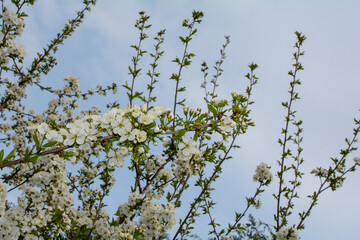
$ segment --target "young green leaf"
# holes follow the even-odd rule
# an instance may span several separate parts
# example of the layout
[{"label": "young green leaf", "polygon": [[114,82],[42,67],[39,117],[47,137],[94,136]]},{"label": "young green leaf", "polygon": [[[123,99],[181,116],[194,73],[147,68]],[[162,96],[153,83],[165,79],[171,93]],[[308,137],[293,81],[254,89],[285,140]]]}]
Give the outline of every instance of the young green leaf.
[{"label": "young green leaf", "polygon": [[217,116],[217,111],[216,110],[212,105],[208,104],[208,108],[210,112],[212,112],[214,116]]},{"label": "young green leaf", "polygon": [[16,149],[14,149],[8,154],[7,158],[6,156],[5,159],[1,162],[5,163],[9,161],[9,160],[15,156]]},{"label": "young green leaf", "polygon": [[44,149],[45,148],[51,147],[57,144],[57,141],[51,141],[43,145]]}]

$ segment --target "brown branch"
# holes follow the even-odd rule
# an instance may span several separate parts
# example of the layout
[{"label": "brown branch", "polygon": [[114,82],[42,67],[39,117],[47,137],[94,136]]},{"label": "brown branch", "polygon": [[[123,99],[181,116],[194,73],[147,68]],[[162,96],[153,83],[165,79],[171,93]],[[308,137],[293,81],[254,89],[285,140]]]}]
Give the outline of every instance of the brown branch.
[{"label": "brown branch", "polygon": [[[318,189],[313,196],[312,201],[309,207],[306,212],[302,217],[301,215],[300,221],[296,228],[300,230],[303,225],[304,220],[309,216],[312,209],[317,203],[319,195],[324,191],[331,187],[331,183],[327,186],[324,189],[325,184],[329,182],[331,177],[329,173],[321,184]],[[359,123],[357,123],[359,126],[355,129],[354,130],[354,136],[352,140],[348,144],[348,146],[345,151],[348,153],[351,152],[352,146],[356,141],[357,143],[357,135],[360,131],[360,121]],[[334,169],[336,169],[340,166],[343,165],[346,160],[346,155],[348,154],[341,154],[343,155],[342,157],[335,166]],[[347,170],[339,177],[341,178],[347,173],[351,170]]]},{"label": "brown branch", "polygon": [[[48,150],[41,152],[36,153],[39,154],[42,156],[48,155],[51,154],[57,154],[67,149],[72,148],[72,146],[65,146],[57,148]],[[15,160],[0,164],[0,169],[2,169],[5,167],[7,167],[19,164],[26,163],[23,159],[17,159],[19,160]],[[96,140],[95,142],[102,142],[115,137],[119,137],[115,135],[111,135],[109,136],[103,137]]]}]

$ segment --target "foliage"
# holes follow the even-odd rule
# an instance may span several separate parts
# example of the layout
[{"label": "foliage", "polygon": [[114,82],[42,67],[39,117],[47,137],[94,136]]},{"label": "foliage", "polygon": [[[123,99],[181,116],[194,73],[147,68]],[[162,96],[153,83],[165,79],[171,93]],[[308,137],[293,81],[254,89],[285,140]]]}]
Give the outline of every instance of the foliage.
[{"label": "foliage", "polygon": [[[201,69],[204,79],[201,86],[204,90],[207,109],[190,109],[180,94],[186,90],[182,73],[190,66],[195,55],[189,47],[197,32],[197,26],[202,22],[203,12],[193,10],[190,20],[185,18],[182,25],[188,33],[178,38],[183,47],[182,54],[172,61],[179,69],[169,77],[175,82],[174,103],[172,108],[154,105],[156,101],[153,91],[159,81],[158,62],[164,52],[161,48],[165,38],[165,30],[160,30],[154,38],[155,44],[151,54],[143,48],[143,42],[148,39],[149,18],[143,10],[134,26],[139,32],[139,41],[130,47],[136,51],[128,68],[130,77],[123,85],[129,101],[122,108],[118,102],[108,102],[108,112],[103,113],[96,105],[89,109],[79,107],[79,100],[90,100],[93,95],[106,95],[112,92],[117,94],[117,83],[81,92],[77,76],[64,77],[64,87],[59,89],[45,85],[43,78],[58,64],[55,55],[60,45],[77,29],[96,0],[83,0],[83,7],[33,60],[28,67],[23,61],[26,55],[25,46],[15,42],[24,30],[26,14],[23,9],[36,3],[32,0],[13,0],[8,3],[2,2],[2,21],[0,51],[0,84],[1,88],[0,115],[2,122],[0,126],[2,149],[0,153],[0,237],[5,239],[185,239],[193,237],[194,222],[201,213],[209,217],[210,237],[216,239],[231,239],[236,232],[241,237],[252,237],[256,239],[268,239],[261,228],[268,226],[249,216],[250,223],[242,225],[241,221],[251,207],[261,208],[260,196],[274,178],[267,163],[259,163],[252,178],[257,184],[254,194],[246,199],[247,203],[243,210],[235,213],[235,219],[225,227],[216,221],[212,213],[215,205],[211,195],[214,190],[213,183],[221,176],[223,163],[231,158],[231,151],[239,147],[236,140],[256,124],[251,119],[252,94],[258,79],[255,74],[258,64],[249,63],[249,72],[245,76],[248,85],[244,93],[231,92],[231,99],[219,99],[216,92],[230,39],[227,35],[220,51],[220,58],[214,65],[215,72],[208,86],[209,69],[205,61]],[[291,80],[288,101],[282,103],[286,111],[285,126],[282,130],[283,138],[278,140],[282,150],[275,177],[279,182],[279,191],[273,195],[277,203],[274,228],[270,234],[272,239],[299,239],[298,230],[304,229],[304,222],[317,202],[321,193],[328,189],[335,190],[341,186],[347,173],[355,171],[360,162],[359,158],[354,158],[354,163],[345,165],[348,155],[357,150],[355,146],[360,129],[360,120],[355,119],[355,126],[352,138],[346,140],[347,147],[340,151],[340,158],[332,158],[332,164],[326,169],[317,167],[311,172],[320,178],[320,187],[309,197],[311,201],[309,208],[299,214],[299,223],[288,223],[294,207],[294,199],[299,197],[297,191],[304,173],[299,170],[303,162],[301,145],[302,121],[297,119],[292,105],[299,97],[296,87],[302,83],[297,77],[303,67],[299,60],[304,54],[302,47],[306,37],[297,31],[293,69],[289,73]],[[119,176],[117,169],[128,169],[133,178],[128,200],[119,204],[116,213],[112,216],[106,211],[107,199]],[[48,108],[38,114],[24,102],[27,97],[26,90],[35,87],[54,97],[48,101]],[[146,89],[136,89],[136,82],[143,71],[140,64],[146,53],[153,59],[146,74],[149,81]],[[178,218],[174,215],[178,209],[183,208],[184,192],[193,192],[193,198],[183,218]],[[15,204],[7,200],[8,194],[16,189],[20,194]],[[75,115],[76,109],[82,109],[81,114]],[[196,186],[190,187],[192,180]]]}]

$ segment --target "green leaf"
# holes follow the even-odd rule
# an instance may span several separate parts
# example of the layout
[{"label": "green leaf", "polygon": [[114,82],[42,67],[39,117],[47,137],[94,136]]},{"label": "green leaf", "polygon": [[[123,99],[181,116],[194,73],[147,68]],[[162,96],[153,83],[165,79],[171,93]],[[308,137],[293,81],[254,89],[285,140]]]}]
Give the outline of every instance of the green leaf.
[{"label": "green leaf", "polygon": [[151,129],[155,127],[156,126],[156,122],[153,122],[149,125],[147,126]]},{"label": "green leaf", "polygon": [[18,5],[20,1],[21,0],[11,0],[12,3],[16,5]]},{"label": "green leaf", "polygon": [[51,147],[57,144],[57,141],[51,141],[43,145],[44,149],[45,148]]},{"label": "green leaf", "polygon": [[37,160],[41,155],[42,154],[33,154],[35,155],[31,155],[27,160],[26,158],[26,162],[30,162],[35,163]]},{"label": "green leaf", "polygon": [[38,137],[36,133],[34,133],[32,137],[33,137],[34,142],[35,142],[37,147],[40,147],[40,142]]},{"label": "green leaf", "polygon": [[131,67],[129,65],[128,68],[131,75],[133,75],[133,71]]},{"label": "green leaf", "polygon": [[196,118],[196,122],[200,122],[205,118],[205,114],[201,114],[198,118],[197,120]]},{"label": "green leaf", "polygon": [[63,158],[68,159],[73,156],[75,156],[75,153],[70,151],[66,151],[68,152],[64,152],[62,156]]},{"label": "green leaf", "polygon": [[189,58],[185,58],[184,61],[184,66],[189,66],[191,63],[192,62],[187,59]]},{"label": "green leaf", "polygon": [[13,149],[3,161],[3,163],[5,163],[9,161],[9,160],[15,156],[16,149]]},{"label": "green leaf", "polygon": [[148,145],[144,144],[140,145],[147,151],[151,150],[150,149],[150,147]]},{"label": "green leaf", "polygon": [[4,150],[1,150],[0,153],[0,162],[2,162],[4,154]]},{"label": "green leaf", "polygon": [[179,38],[181,41],[181,42],[185,43],[187,41],[183,38],[185,37],[179,36]]},{"label": "green leaf", "polygon": [[208,104],[208,108],[210,112],[212,112],[214,116],[217,116],[217,111],[216,110],[212,105]]},{"label": "green leaf", "polygon": [[176,136],[180,138],[180,137],[184,136],[187,131],[186,129],[182,129],[178,131],[176,135]]}]

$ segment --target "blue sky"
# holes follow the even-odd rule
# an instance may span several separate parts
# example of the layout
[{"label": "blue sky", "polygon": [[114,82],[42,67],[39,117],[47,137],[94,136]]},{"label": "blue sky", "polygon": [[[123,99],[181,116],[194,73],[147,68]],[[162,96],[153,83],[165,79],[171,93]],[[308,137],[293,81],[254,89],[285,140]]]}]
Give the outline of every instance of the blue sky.
[{"label": "blue sky", "polygon": [[[100,83],[105,85],[115,81],[120,85],[129,79],[127,67],[134,52],[129,46],[137,41],[138,34],[133,26],[139,11],[146,10],[153,26],[148,33],[152,36],[163,27],[167,29],[164,46],[165,54],[160,61],[161,78],[155,93],[159,96],[159,105],[172,106],[174,83],[168,79],[177,66],[170,61],[180,55],[182,49],[178,36],[185,33],[181,26],[182,19],[190,16],[193,9],[204,11],[205,16],[196,36],[189,49],[197,55],[194,62],[184,75],[182,83],[188,87],[188,92],[182,95],[188,99],[188,105],[192,107],[203,106],[203,90],[199,88],[202,80],[200,64],[205,59],[210,67],[218,59],[220,46],[224,41],[224,35],[230,35],[231,41],[227,51],[227,58],[223,66],[224,72],[220,80],[219,96],[229,97],[232,90],[242,91],[246,85],[247,64],[254,61],[260,66],[257,74],[260,79],[254,93],[253,118],[257,125],[238,141],[242,148],[233,153],[234,160],[225,164],[223,175],[216,186],[214,197],[219,203],[216,207],[215,219],[224,224],[233,218],[233,210],[240,210],[245,203],[244,195],[252,194],[255,187],[252,177],[256,165],[263,161],[272,165],[280,156],[280,148],[277,143],[283,123],[284,111],[281,106],[281,101],[287,100],[288,80],[287,72],[292,64],[291,55],[295,41],[294,31],[303,32],[307,37],[303,48],[306,54],[302,60],[305,69],[299,76],[303,83],[299,90],[302,100],[295,104],[299,118],[304,121],[304,157],[306,162],[302,170],[306,173],[300,193],[301,197],[296,203],[300,210],[304,210],[310,201],[305,197],[317,188],[319,180],[309,174],[310,170],[317,166],[326,166],[330,163],[329,158],[338,156],[340,148],[344,146],[344,137],[351,137],[354,117],[360,117],[360,82],[358,71],[360,64],[360,14],[360,1],[339,1],[251,0],[225,1],[206,0],[190,1],[140,0],[130,1],[100,0],[91,13],[86,16],[85,21],[58,52],[59,65],[43,80],[51,84],[59,84],[65,75],[79,75],[83,89],[93,88]],[[360,172],[350,175],[343,187],[335,192],[327,192],[322,195],[318,206],[314,209],[301,234],[302,239],[319,240],[355,239],[360,233],[358,217],[360,213],[359,196]],[[80,0],[38,0],[35,7],[30,9],[25,32],[21,40],[27,46],[28,61],[63,27],[67,19],[74,16],[81,5]],[[263,195],[263,208],[252,212],[266,222],[272,223],[275,203],[271,196],[277,185],[275,181]],[[197,225],[197,232],[206,239],[207,225]],[[116,97],[121,103],[125,100],[124,91],[120,90]],[[93,103],[105,107],[107,100],[99,98]],[[153,41],[149,37],[144,46],[152,48]],[[33,103],[41,107],[45,99],[37,99]],[[141,87],[146,81],[140,78],[137,86]],[[294,223],[298,222],[295,216]]]}]

